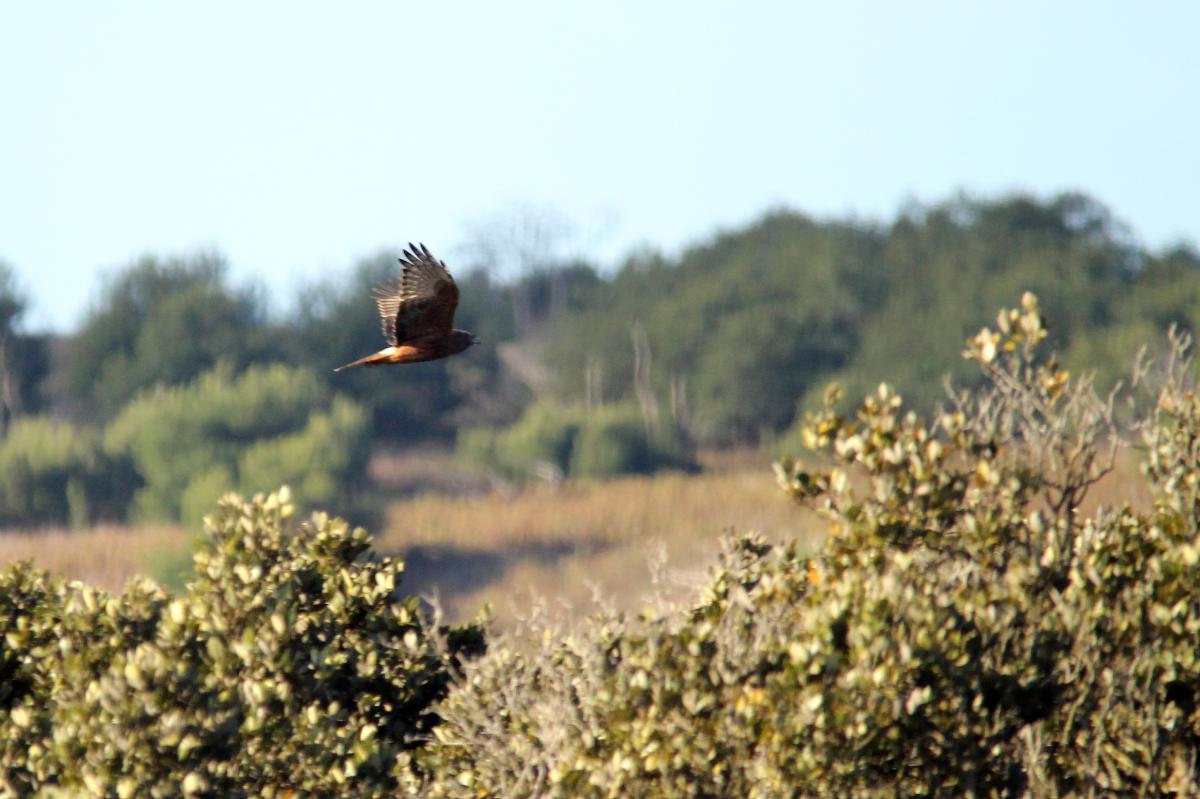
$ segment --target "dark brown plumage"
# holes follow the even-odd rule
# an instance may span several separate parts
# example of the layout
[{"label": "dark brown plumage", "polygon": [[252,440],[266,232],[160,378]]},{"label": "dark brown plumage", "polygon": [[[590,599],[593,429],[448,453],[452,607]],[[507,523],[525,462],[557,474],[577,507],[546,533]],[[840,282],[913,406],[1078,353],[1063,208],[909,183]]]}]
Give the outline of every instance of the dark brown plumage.
[{"label": "dark brown plumage", "polygon": [[429,361],[459,353],[478,341],[477,337],[467,331],[453,329],[453,319],[459,298],[458,288],[443,262],[434,257],[425,245],[414,246],[410,243],[401,259],[402,275],[397,283],[378,286],[373,292],[381,319],[383,332],[389,346],[379,352],[336,368],[335,372],[359,365],[372,366]]}]

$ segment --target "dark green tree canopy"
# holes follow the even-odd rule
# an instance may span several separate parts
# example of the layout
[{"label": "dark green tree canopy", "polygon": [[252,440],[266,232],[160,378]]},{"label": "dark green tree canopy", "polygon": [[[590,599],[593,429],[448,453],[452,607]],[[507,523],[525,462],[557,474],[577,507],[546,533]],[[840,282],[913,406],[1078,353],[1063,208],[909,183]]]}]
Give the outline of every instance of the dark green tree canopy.
[{"label": "dark green tree canopy", "polygon": [[108,418],[140,390],[158,384],[173,385],[190,379],[225,359],[241,367],[268,354],[263,300],[254,289],[234,289],[227,284],[227,265],[222,257],[212,254],[199,254],[191,257],[167,258],[145,257],[110,279],[100,299],[69,344],[61,377],[66,393]]},{"label": "dark green tree canopy", "polygon": [[797,400],[811,408],[829,380],[841,380],[850,395],[869,392],[881,379],[893,382],[919,408],[944,399],[942,378],[976,379],[958,356],[962,342],[1004,299],[1032,289],[1041,297],[1049,319],[1053,343],[1062,349],[1067,364],[1101,368],[1101,383],[1117,376],[1106,364],[1125,364],[1147,332],[1175,323],[1194,330],[1200,321],[1200,256],[1184,245],[1159,255],[1146,251],[1101,202],[1080,193],[1066,193],[1045,200],[1019,194],[989,201],[960,196],[939,204],[907,207],[891,224],[819,220],[791,211],[774,212],[746,228],[723,233],[672,258],[651,254],[634,255],[612,276],[589,288],[579,311],[558,317],[546,354],[561,402],[581,402],[598,379],[603,400],[619,401],[633,394],[632,328],[643,326],[653,358],[653,381],[662,396],[672,383],[686,383],[700,436],[711,441],[746,441],[786,427],[795,416]]},{"label": "dark green tree canopy", "polygon": [[30,334],[21,330],[20,323],[28,307],[28,299],[20,285],[15,271],[5,262],[0,261],[0,437],[17,415],[39,411],[43,403],[41,384],[49,368],[47,336]]}]

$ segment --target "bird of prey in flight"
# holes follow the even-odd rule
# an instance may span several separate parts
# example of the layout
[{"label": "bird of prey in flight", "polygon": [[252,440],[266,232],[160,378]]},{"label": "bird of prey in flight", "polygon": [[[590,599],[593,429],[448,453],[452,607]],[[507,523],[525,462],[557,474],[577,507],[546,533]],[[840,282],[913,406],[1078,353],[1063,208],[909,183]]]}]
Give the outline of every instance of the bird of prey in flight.
[{"label": "bird of prey in flight", "polygon": [[335,372],[361,365],[372,366],[430,361],[456,354],[479,342],[478,337],[467,331],[453,329],[453,319],[459,299],[459,290],[444,263],[433,256],[425,245],[415,246],[410,243],[401,259],[402,275],[398,283],[379,285],[373,292],[382,322],[383,333],[389,346],[375,353],[337,368]]}]

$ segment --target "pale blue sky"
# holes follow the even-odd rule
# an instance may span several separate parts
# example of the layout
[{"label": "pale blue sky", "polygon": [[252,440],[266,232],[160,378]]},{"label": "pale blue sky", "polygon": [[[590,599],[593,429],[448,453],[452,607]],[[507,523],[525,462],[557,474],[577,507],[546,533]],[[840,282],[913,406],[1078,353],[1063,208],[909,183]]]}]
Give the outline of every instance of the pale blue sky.
[{"label": "pale blue sky", "polygon": [[1015,189],[1044,193],[1080,188],[1104,200],[1152,248],[1200,236],[1200,2],[1022,2],[821,3],[781,2],[346,2],[0,2],[0,258],[13,265],[35,301],[30,326],[69,329],[97,295],[99,276],[146,252],[172,254],[209,246],[227,254],[235,281],[260,281],[283,303],[298,282],[338,271],[383,247],[421,239],[453,262],[474,225],[528,208],[547,209],[578,226],[577,246],[610,263],[636,245],[671,251],[782,204],[815,214],[889,219],[906,200],[941,201],[960,188],[988,195]]}]

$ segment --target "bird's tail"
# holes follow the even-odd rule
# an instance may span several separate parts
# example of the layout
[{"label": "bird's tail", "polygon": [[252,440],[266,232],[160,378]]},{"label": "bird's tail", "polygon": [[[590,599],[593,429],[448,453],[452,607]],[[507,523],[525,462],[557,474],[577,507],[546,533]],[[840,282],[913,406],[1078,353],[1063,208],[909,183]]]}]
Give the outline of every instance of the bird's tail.
[{"label": "bird's tail", "polygon": [[381,351],[338,367],[333,370],[335,373],[353,367],[364,365],[369,367],[377,365],[388,360],[390,349]]}]

